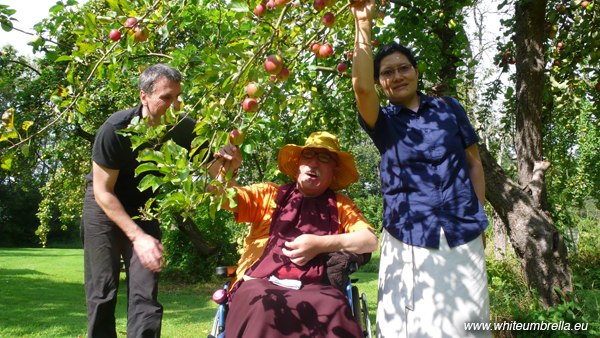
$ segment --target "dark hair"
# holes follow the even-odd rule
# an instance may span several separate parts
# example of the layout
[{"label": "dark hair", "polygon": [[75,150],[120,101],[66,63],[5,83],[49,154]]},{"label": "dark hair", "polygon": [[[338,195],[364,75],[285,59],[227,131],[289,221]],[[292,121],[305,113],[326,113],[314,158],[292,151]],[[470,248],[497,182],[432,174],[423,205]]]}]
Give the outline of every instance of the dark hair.
[{"label": "dark hair", "polygon": [[385,45],[379,49],[374,59],[374,77],[376,82],[380,81],[379,80],[380,65],[383,58],[392,54],[398,52],[406,56],[412,66],[416,68],[417,64],[415,57],[410,49],[396,42],[392,42],[392,43]]},{"label": "dark hair", "polygon": [[180,83],[182,79],[181,73],[177,70],[165,64],[156,64],[151,66],[150,66],[140,75],[139,82],[139,89],[142,90],[148,94],[151,95],[153,92],[154,85],[158,79],[163,77],[170,81],[172,81]]}]

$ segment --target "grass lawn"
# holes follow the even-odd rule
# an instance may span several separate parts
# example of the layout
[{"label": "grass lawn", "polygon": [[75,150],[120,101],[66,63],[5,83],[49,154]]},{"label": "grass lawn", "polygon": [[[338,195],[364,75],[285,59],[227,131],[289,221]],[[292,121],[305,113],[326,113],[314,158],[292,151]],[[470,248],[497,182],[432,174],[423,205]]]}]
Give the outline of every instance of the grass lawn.
[{"label": "grass lawn", "polygon": [[[83,279],[83,251],[79,249],[9,249],[1,248],[0,253],[0,338],[25,337],[86,337],[86,312]],[[164,307],[162,336],[182,338],[191,337],[206,337],[210,329],[216,306],[211,300],[212,293],[220,284],[173,285],[163,281],[160,285],[159,298]],[[366,292],[373,324],[377,289],[377,274],[373,272],[358,272],[352,276],[359,279],[357,284],[360,292]],[[119,291],[119,300],[117,306],[117,329],[120,338],[126,336],[126,299],[124,283]],[[366,266],[371,268],[377,264],[377,257]]]}]

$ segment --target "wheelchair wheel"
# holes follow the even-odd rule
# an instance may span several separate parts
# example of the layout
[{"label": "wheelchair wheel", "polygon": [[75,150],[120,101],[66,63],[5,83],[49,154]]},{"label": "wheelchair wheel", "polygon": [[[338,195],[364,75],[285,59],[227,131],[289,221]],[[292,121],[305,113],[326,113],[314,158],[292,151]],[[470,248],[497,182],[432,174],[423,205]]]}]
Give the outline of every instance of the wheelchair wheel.
[{"label": "wheelchair wheel", "polygon": [[363,321],[361,317],[361,304],[359,296],[358,288],[356,286],[352,286],[352,300],[351,302],[353,314],[355,319],[358,323],[362,331],[363,327]]},{"label": "wheelchair wheel", "polygon": [[362,314],[364,322],[363,332],[365,333],[365,337],[370,338],[372,338],[371,323],[369,314],[367,301],[366,294],[362,293],[360,300],[362,310]]},{"label": "wheelchair wheel", "polygon": [[218,310],[215,315],[210,333],[207,337],[208,338],[215,338],[218,336],[219,332],[218,333],[219,319],[219,315]]}]

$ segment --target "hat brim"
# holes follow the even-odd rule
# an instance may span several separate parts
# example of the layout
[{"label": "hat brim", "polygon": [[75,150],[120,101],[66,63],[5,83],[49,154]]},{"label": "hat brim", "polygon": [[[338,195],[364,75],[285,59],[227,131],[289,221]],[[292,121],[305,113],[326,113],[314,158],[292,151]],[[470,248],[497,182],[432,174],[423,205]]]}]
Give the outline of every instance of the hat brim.
[{"label": "hat brim", "polygon": [[[320,149],[325,149],[338,155],[338,170],[335,175],[330,186],[333,191],[344,189],[358,180],[359,175],[356,169],[355,161],[353,155],[347,152],[332,150],[324,147]],[[288,144],[280,150],[278,157],[278,165],[281,172],[282,172],[295,181],[298,176],[299,160],[302,150],[306,148],[319,148],[321,147],[308,146],[310,147]]]}]

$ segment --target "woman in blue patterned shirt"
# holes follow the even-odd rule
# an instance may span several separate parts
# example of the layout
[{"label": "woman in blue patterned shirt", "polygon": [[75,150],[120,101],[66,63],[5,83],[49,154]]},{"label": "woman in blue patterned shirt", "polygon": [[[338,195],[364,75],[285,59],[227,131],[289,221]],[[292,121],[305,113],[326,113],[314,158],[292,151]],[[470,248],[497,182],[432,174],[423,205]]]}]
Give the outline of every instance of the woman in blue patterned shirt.
[{"label": "woman in blue patterned shirt", "polygon": [[[353,60],[353,85],[359,112],[359,123],[373,141],[381,155],[380,174],[384,207],[377,319],[377,336],[382,337],[451,337],[491,336],[489,331],[465,331],[465,324],[471,322],[489,322],[489,308],[483,234],[488,222],[483,206],[485,199],[485,186],[483,170],[477,147],[478,138],[461,104],[452,97],[439,98],[428,96],[418,91],[419,72],[416,60],[409,48],[393,43],[381,47],[374,59],[371,47],[371,27],[375,9],[373,0],[354,3],[352,10],[355,20],[356,33]],[[380,89],[389,102],[387,106],[381,106],[376,87]]]}]

